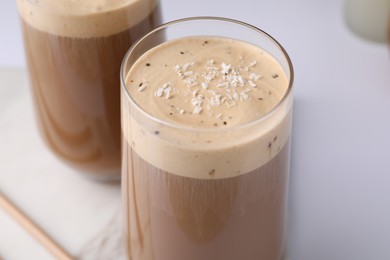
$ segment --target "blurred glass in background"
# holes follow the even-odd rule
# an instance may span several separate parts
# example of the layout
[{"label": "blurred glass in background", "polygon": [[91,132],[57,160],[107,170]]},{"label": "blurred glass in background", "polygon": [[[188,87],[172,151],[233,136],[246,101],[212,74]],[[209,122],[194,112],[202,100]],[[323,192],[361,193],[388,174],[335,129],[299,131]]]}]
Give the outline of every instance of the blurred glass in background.
[{"label": "blurred glass in background", "polygon": [[361,37],[375,42],[382,43],[390,42],[390,0],[346,0],[345,7],[345,16],[346,22],[350,29],[356,34]]}]

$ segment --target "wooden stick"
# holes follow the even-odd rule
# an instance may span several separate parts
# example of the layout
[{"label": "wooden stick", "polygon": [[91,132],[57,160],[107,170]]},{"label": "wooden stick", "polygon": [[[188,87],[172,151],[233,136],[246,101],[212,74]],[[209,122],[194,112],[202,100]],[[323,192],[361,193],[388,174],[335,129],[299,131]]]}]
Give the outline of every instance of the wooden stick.
[{"label": "wooden stick", "polygon": [[51,238],[30,219],[22,211],[0,192],[0,208],[2,208],[15,220],[29,233],[44,247],[57,259],[64,260],[70,260],[75,259],[67,253],[64,249]]}]

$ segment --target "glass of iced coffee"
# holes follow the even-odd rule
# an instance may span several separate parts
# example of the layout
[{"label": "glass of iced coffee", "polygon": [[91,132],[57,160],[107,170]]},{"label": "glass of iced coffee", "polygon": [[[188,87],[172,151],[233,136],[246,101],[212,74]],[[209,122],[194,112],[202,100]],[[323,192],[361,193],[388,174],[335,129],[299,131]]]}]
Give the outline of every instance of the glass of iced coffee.
[{"label": "glass of iced coffee", "polygon": [[[198,17],[179,20],[164,25],[152,31],[131,47],[124,59],[121,70],[122,176],[126,251],[129,259],[146,260],[254,260],[281,260],[284,254],[286,231],[286,209],[289,169],[292,103],[293,68],[290,59],[283,47],[266,32],[245,23],[224,18]],[[165,39],[159,42],[155,39]]]},{"label": "glass of iced coffee", "polygon": [[35,109],[39,126],[44,139],[53,152],[67,163],[94,178],[103,180],[120,179],[120,82],[119,78],[120,66],[124,55],[130,46],[141,36],[160,24],[160,5],[158,0],[125,0],[117,1],[95,0],[17,0],[17,3],[23,31],[25,50],[34,100]]}]

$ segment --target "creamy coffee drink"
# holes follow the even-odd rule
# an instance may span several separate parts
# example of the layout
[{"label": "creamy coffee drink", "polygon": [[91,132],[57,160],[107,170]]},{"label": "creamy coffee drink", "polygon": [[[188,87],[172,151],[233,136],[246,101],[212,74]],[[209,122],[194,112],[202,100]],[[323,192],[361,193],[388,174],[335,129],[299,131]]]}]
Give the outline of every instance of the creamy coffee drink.
[{"label": "creamy coffee drink", "polygon": [[116,1],[96,0],[63,0],[59,1],[51,0],[17,0],[24,37],[26,54],[37,116],[42,135],[49,146],[58,156],[73,166],[95,177],[103,179],[120,178],[120,83],[119,76],[121,62],[125,53],[134,41],[160,23],[160,10],[158,2],[151,0],[120,0]]},{"label": "creamy coffee drink", "polygon": [[122,180],[124,200],[126,245],[129,259],[146,260],[254,260],[280,260],[284,251],[286,205],[289,164],[289,148],[291,117],[291,107],[290,82],[283,68],[275,58],[263,49],[243,41],[223,37],[205,36],[195,36],[172,40],[153,48],[142,55],[131,67],[126,76],[126,90],[122,89],[122,109],[123,157]]}]

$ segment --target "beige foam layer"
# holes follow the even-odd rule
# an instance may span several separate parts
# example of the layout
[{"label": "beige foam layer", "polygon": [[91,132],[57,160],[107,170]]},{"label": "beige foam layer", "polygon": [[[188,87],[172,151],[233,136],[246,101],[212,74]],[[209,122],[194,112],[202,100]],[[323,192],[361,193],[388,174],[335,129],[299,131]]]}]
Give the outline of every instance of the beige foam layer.
[{"label": "beige foam layer", "polygon": [[17,0],[18,7],[20,16],[28,23],[38,29],[56,35],[62,36],[86,38],[93,37],[108,36],[112,34],[121,32],[137,24],[146,19],[156,6],[156,0],[150,0],[89,0]]},{"label": "beige foam layer", "polygon": [[[264,115],[276,106],[286,93],[288,85],[287,77],[282,68],[273,57],[257,47],[230,39],[214,38],[191,37],[161,45],[144,54],[133,66],[128,75],[128,88],[135,101],[148,113],[162,120],[178,126],[174,127],[153,122],[133,108],[124,93],[122,93],[122,130],[125,138],[137,154],[152,165],[167,172],[186,177],[205,179],[213,179],[233,177],[255,170],[270,161],[288,143],[291,126],[291,111],[292,97],[288,98],[260,122],[253,122],[256,118],[260,118],[258,109],[263,109],[260,114]],[[156,92],[166,80],[171,80],[175,77],[167,68],[188,63],[192,61],[200,66],[191,67],[192,71],[201,70],[212,56],[217,67],[221,64],[221,58],[234,68],[234,60],[241,64],[247,65],[246,58],[257,59],[262,64],[251,68],[250,73],[262,73],[262,79],[256,82],[258,86],[254,89],[251,98],[244,102],[238,102],[234,107],[222,106],[216,107],[218,113],[229,113],[233,117],[228,126],[221,124],[217,127],[213,127],[213,122],[220,119],[215,117],[216,113],[211,116],[204,110],[198,114],[194,114],[189,111],[183,114],[179,113],[172,118],[170,107],[175,106],[185,107],[186,103],[191,103],[186,93],[182,96],[178,96],[180,92],[172,90],[175,95],[167,99],[156,96]],[[263,95],[264,89],[268,89],[273,80],[279,84],[272,89],[279,89],[272,96],[268,95],[269,101],[264,100],[260,101],[267,106],[247,106],[257,101],[258,95]],[[225,46],[236,55],[227,59],[225,55]],[[189,87],[180,85],[180,79],[172,84],[177,89]],[[206,41],[211,45],[200,50],[199,43]],[[188,53],[191,60],[186,60],[180,50],[184,50]],[[140,81],[148,86],[144,89],[139,89]],[[271,78],[276,72],[279,76],[278,81]],[[203,127],[198,124],[199,120],[204,122]],[[210,88],[217,91],[218,87],[213,88],[210,83]],[[252,122],[250,126],[241,126]],[[186,131],[179,126],[187,127]]]},{"label": "beige foam layer", "polygon": [[[151,129],[147,129],[136,120],[127,112],[122,112],[122,129],[124,136],[128,143],[135,151],[139,156],[154,166],[164,171],[185,177],[204,179],[218,179],[238,176],[259,168],[274,158],[289,140],[291,125],[291,107],[286,104],[259,128],[252,129],[253,133],[247,136],[227,135],[224,133],[217,134],[211,145],[205,138],[196,139],[192,134],[179,133],[163,127]],[[159,131],[159,135],[155,135],[155,131]],[[276,141],[273,140],[277,137]]]}]

